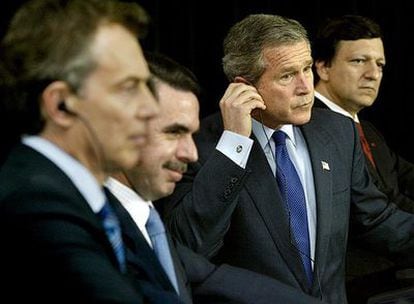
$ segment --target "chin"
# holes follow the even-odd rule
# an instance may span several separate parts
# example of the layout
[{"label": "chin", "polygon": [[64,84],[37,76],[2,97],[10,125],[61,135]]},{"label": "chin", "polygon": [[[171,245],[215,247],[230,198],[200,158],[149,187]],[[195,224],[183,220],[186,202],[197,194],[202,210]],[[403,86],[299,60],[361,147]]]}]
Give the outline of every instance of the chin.
[{"label": "chin", "polygon": [[172,183],[172,185],[170,184],[166,185],[163,190],[164,191],[161,191],[163,196],[167,196],[173,193],[173,192],[175,188],[175,183]]},{"label": "chin", "polygon": [[311,117],[311,113],[309,110],[309,113],[304,114],[296,116],[293,120],[292,118],[291,124],[296,125],[302,125],[308,123]]}]

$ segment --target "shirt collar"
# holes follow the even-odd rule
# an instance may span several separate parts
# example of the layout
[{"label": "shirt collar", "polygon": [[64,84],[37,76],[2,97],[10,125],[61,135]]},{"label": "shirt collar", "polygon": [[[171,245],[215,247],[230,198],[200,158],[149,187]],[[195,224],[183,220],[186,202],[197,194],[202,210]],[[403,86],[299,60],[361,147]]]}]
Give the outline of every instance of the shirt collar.
[{"label": "shirt collar", "polygon": [[[273,134],[276,130],[266,126],[260,122],[254,119],[252,119],[252,128],[253,132],[262,148],[262,149],[266,149],[265,148]],[[292,124],[285,124],[287,125],[282,125],[278,130],[282,130],[289,137],[295,147],[296,145],[296,141],[293,126]]]},{"label": "shirt collar", "polygon": [[141,196],[132,189],[114,178],[110,177],[105,181],[105,186],[111,191],[133,218],[139,227],[144,227],[148,219],[150,210],[148,209],[153,206],[152,202],[144,200]]},{"label": "shirt collar", "polygon": [[319,92],[315,91],[315,97],[316,97],[320,100],[331,110],[338,113],[350,118],[356,122],[360,123],[359,122],[359,119],[357,113],[354,118],[348,111],[347,111],[321,94]]},{"label": "shirt collar", "polygon": [[24,136],[22,139],[23,144],[25,144],[43,155],[51,161],[63,171],[74,184],[75,186],[80,192],[94,212],[97,213],[101,210],[105,202],[106,198],[101,186],[91,172],[78,161],[56,145],[50,141],[40,136]]}]

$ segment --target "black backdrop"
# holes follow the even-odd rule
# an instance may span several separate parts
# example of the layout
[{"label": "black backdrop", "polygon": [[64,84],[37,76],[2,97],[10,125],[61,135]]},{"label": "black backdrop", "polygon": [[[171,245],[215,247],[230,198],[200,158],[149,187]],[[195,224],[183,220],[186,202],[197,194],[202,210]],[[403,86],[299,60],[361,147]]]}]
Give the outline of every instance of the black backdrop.
[{"label": "black backdrop", "polygon": [[[145,49],[163,52],[192,69],[199,79],[203,89],[201,97],[201,117],[218,110],[218,102],[228,84],[221,70],[222,41],[231,25],[251,13],[271,13],[283,15],[300,21],[308,29],[311,39],[320,21],[327,17],[345,14],[361,14],[372,18],[380,24],[384,33],[384,40],[387,63],[379,96],[373,107],[361,111],[361,117],[371,120],[386,137],[391,147],[410,161],[414,162],[414,148],[411,141],[413,130],[411,120],[414,115],[414,103],[413,99],[414,85],[414,57],[412,53],[414,41],[414,16],[408,5],[408,1],[344,0],[340,1],[324,0],[308,0],[290,1],[286,0],[216,1],[182,0],[171,1],[165,0],[137,0],[148,11],[152,18],[151,30],[143,43]],[[3,1],[1,12],[1,31],[7,26],[8,18],[18,5],[24,1],[13,0]]]}]

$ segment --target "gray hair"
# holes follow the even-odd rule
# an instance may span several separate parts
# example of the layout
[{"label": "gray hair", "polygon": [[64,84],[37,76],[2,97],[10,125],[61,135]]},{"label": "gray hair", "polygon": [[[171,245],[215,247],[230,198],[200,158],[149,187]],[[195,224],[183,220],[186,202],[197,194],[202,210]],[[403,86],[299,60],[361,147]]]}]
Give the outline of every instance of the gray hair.
[{"label": "gray hair", "polygon": [[225,39],[223,44],[224,50],[224,56],[222,60],[223,68],[226,75],[231,83],[236,76],[242,76],[253,84],[257,82],[265,70],[265,63],[263,57],[263,50],[268,47],[275,47],[285,45],[294,44],[303,41],[309,42],[307,31],[304,28],[298,21],[280,16],[276,15],[262,14],[254,14],[248,16],[233,26],[230,30]]}]

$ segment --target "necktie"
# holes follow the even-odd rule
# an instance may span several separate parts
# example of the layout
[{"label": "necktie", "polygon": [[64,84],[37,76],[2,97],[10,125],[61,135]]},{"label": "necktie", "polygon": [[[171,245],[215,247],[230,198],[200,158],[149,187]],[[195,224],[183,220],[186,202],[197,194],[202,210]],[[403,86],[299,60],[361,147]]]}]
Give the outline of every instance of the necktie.
[{"label": "necktie", "polygon": [[373,156],[368,142],[363,131],[362,127],[360,123],[355,123],[356,126],[358,131],[362,148],[364,153],[366,157],[374,168],[376,168],[375,162]]},{"label": "necktie", "polygon": [[276,176],[278,185],[283,199],[287,207],[289,215],[290,227],[293,234],[296,245],[302,259],[302,261],[309,283],[312,284],[313,276],[310,254],[310,247],[308,225],[304,192],[301,182],[294,166],[289,156],[286,145],[286,134],[282,131],[276,131],[272,136],[276,145]]},{"label": "necktie", "polygon": [[150,207],[150,212],[149,217],[146,224],[146,228],[151,240],[153,247],[153,249],[160,263],[164,269],[176,291],[179,293],[178,285],[173,263],[166,235],[165,228],[162,222],[158,213],[155,208]]},{"label": "necktie", "polygon": [[114,212],[108,202],[106,201],[102,209],[97,213],[100,217],[107,236],[113,248],[115,254],[119,263],[120,268],[121,272],[125,273],[126,269],[125,254],[124,249],[121,230],[119,222]]}]

